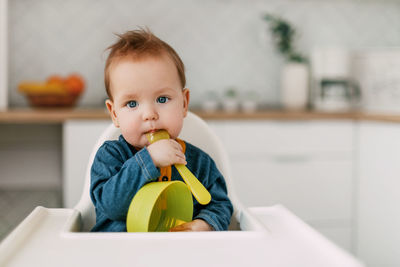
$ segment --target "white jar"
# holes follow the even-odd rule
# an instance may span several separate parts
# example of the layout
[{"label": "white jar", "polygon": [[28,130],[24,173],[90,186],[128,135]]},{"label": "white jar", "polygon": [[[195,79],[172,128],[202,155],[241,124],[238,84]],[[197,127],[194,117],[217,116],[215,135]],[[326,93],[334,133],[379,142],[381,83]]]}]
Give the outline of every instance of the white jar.
[{"label": "white jar", "polygon": [[299,110],[306,109],[308,101],[309,91],[309,74],[308,65],[304,63],[289,62],[284,65],[282,70],[281,77],[281,103],[284,109]]}]

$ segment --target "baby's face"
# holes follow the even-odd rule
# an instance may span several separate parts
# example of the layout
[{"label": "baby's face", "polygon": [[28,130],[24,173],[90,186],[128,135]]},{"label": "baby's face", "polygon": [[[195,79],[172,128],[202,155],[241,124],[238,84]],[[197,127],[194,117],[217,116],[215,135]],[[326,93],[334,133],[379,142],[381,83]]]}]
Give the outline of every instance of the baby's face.
[{"label": "baby's face", "polygon": [[177,138],[183,126],[183,120],[187,113],[189,100],[189,93],[188,89],[182,90],[180,81],[176,67],[172,60],[166,54],[158,57],[145,57],[139,60],[134,60],[128,57],[119,60],[112,65],[110,69],[110,85],[113,101],[107,100],[106,104],[115,125],[121,129],[122,134],[128,143],[138,148],[141,148],[149,144],[145,134],[149,132],[163,129],[167,130],[172,138]]}]

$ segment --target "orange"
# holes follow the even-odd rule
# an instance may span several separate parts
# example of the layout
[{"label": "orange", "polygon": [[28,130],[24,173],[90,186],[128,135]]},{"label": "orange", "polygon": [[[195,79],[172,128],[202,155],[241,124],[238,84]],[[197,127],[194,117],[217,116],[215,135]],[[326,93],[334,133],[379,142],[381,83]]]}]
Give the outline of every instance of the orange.
[{"label": "orange", "polygon": [[78,74],[71,74],[64,80],[64,84],[67,91],[72,94],[79,94],[84,90],[85,84],[84,79]]},{"label": "orange", "polygon": [[64,80],[61,76],[55,74],[50,76],[49,76],[46,81],[48,85],[49,84],[63,84]]}]

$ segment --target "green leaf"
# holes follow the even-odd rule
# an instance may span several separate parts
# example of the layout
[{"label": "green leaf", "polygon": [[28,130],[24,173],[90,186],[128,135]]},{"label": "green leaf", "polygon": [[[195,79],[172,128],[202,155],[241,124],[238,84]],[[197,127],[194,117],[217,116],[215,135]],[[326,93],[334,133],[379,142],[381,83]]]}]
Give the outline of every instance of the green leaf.
[{"label": "green leaf", "polygon": [[273,40],[278,51],[287,59],[291,61],[300,62],[305,62],[308,60],[298,52],[294,51],[293,41],[296,34],[295,30],[289,22],[277,16],[272,14],[266,13],[263,18],[269,25],[270,31],[273,37]]}]

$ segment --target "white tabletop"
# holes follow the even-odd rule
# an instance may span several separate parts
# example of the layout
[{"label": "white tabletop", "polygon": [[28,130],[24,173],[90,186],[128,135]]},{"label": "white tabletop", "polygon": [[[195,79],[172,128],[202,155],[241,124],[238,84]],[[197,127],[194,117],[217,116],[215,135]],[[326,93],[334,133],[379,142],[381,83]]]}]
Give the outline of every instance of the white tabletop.
[{"label": "white tabletop", "polygon": [[39,207],[7,238],[0,245],[0,266],[80,266],[84,264],[88,266],[221,266],[338,266],[362,266],[356,259],[333,244],[308,226],[280,205],[267,208],[252,209],[251,213],[257,216],[267,226],[265,231],[236,231],[214,232],[174,233],[88,233],[72,232],[78,225],[79,213],[72,209],[48,209]]}]

